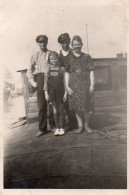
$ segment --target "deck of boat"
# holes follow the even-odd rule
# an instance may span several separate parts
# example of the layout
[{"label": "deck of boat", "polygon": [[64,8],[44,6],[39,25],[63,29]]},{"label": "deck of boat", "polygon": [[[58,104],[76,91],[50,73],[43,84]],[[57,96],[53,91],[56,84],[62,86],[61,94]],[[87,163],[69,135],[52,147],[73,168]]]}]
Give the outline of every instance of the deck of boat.
[{"label": "deck of boat", "polygon": [[116,127],[112,128],[108,133],[115,138],[101,136],[95,133],[91,135],[87,135],[85,131],[81,134],[75,134],[73,130],[68,132],[63,136],[59,136],[55,137],[52,132],[38,138],[35,135],[38,129],[38,122],[28,124],[12,129],[10,129],[8,134],[5,138],[4,157],[4,188],[33,188],[37,189],[40,188],[45,189],[49,188],[54,189],[127,189],[127,161],[126,126],[126,112],[106,112],[104,113],[96,113],[92,119],[91,126],[98,129],[102,127],[116,124]]}]

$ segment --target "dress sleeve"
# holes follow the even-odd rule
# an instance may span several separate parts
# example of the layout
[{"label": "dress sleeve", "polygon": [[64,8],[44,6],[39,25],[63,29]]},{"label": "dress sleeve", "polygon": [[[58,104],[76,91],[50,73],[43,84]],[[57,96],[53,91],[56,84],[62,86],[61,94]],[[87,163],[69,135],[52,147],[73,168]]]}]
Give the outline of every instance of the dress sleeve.
[{"label": "dress sleeve", "polygon": [[93,60],[89,54],[88,57],[88,67],[89,71],[94,71],[94,65]]}]

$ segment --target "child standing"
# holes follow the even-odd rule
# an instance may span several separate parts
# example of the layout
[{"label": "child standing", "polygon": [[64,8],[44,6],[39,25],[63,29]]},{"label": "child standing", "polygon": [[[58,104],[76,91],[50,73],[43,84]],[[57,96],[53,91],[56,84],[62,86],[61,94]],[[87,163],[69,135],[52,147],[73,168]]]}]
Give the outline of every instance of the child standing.
[{"label": "child standing", "polygon": [[63,135],[65,134],[64,125],[65,118],[64,111],[64,106],[63,102],[65,102],[67,98],[67,93],[65,89],[64,74],[64,67],[62,67],[60,62],[58,53],[53,51],[52,50],[49,54],[48,59],[48,63],[49,67],[47,72],[45,75],[44,85],[45,95],[46,100],[51,102],[53,109],[56,128],[54,135]]}]

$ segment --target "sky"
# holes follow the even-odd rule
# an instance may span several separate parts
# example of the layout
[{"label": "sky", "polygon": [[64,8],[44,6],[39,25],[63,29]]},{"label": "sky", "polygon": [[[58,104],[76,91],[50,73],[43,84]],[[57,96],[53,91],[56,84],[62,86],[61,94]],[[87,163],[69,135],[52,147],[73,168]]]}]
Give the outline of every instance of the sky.
[{"label": "sky", "polygon": [[[106,4],[101,2],[107,2],[105,1],[96,1],[102,3],[94,4],[86,3],[85,0],[81,1],[72,1],[75,3],[54,3],[54,1],[50,0],[49,3],[45,4],[46,0],[30,0],[32,1],[26,0],[15,0],[11,1],[5,0],[0,5],[0,23],[2,24],[2,28],[0,34],[0,54],[1,64],[12,72],[16,72],[16,70],[27,68],[29,66],[30,58],[33,54],[39,50],[37,43],[35,41],[36,36],[40,34],[46,34],[49,39],[48,45],[48,49],[57,51],[60,50],[60,46],[57,41],[59,35],[62,33],[69,32],[71,39],[75,35],[80,35],[83,41],[83,52],[87,53],[87,34],[88,36],[89,50],[90,55],[94,58],[116,57],[116,53],[126,52],[126,30],[127,26],[126,19],[126,6],[123,4],[119,5],[110,1],[112,3]],[[87,25],[88,34],[86,32],[86,23]]]}]

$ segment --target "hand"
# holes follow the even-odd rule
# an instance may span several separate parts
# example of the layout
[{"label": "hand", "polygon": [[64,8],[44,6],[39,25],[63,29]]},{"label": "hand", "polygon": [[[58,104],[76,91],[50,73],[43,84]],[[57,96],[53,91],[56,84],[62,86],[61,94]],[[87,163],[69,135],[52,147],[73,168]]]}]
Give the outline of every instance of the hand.
[{"label": "hand", "polygon": [[67,93],[65,93],[63,98],[63,102],[66,102],[67,98]]},{"label": "hand", "polygon": [[69,95],[72,95],[73,93],[72,89],[69,87],[67,87],[67,91]]},{"label": "hand", "polygon": [[33,81],[32,80],[31,84],[35,89],[37,87],[37,83]]},{"label": "hand", "polygon": [[50,98],[47,91],[45,91],[45,98],[47,102],[48,100],[49,102]]}]

